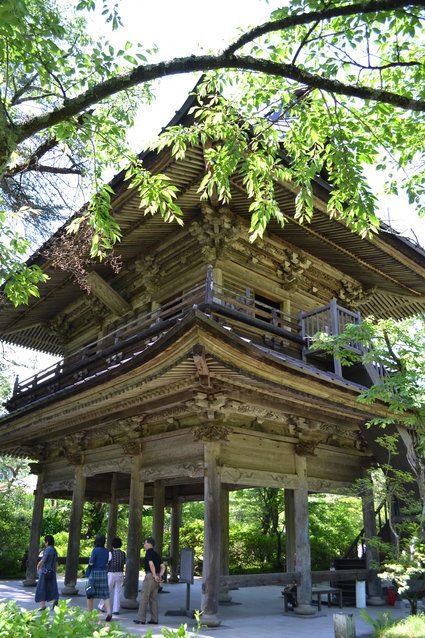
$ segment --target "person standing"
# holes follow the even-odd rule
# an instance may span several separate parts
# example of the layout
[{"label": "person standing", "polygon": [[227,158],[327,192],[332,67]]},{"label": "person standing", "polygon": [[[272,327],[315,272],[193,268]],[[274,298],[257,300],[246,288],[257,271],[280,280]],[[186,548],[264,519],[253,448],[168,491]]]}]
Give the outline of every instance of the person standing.
[{"label": "person standing", "polygon": [[[112,540],[112,549],[109,553],[108,561],[107,565],[108,569],[108,583],[113,615],[119,615],[121,593],[122,591],[124,580],[124,568],[126,560],[126,554],[120,549],[122,545],[122,541],[118,536]],[[99,611],[104,611],[104,601],[100,600],[98,607]]]},{"label": "person standing", "polygon": [[138,618],[133,621],[137,624],[145,624],[148,604],[150,608],[151,618],[148,624],[158,624],[158,590],[165,570],[165,566],[159,554],[154,549],[155,541],[153,537],[147,537],[144,542],[145,555],[144,560],[144,567],[146,573],[141,592],[138,614]]},{"label": "person standing", "polygon": [[41,602],[40,610],[46,609],[46,601],[53,601],[52,608],[57,604],[59,595],[56,576],[56,572],[58,563],[58,557],[57,552],[54,546],[54,537],[51,535],[46,535],[44,539],[45,548],[42,557],[37,565],[37,569],[39,576],[35,594],[35,602]]},{"label": "person standing", "polygon": [[93,609],[94,598],[99,598],[104,599],[105,606],[107,611],[106,621],[112,620],[110,597],[108,583],[107,565],[109,552],[105,547],[105,534],[97,534],[95,538],[94,546],[89,561],[89,567],[90,571],[88,579],[88,583],[93,586],[95,591],[93,596],[87,597],[87,609],[90,613]]}]

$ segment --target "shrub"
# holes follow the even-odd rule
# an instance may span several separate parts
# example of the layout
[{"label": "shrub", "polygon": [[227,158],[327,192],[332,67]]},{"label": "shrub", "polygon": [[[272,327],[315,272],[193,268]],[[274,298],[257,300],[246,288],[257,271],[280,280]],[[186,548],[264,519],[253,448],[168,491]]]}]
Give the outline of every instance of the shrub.
[{"label": "shrub", "polygon": [[195,575],[201,575],[202,573],[203,554],[204,536],[204,523],[200,520],[197,520],[185,523],[183,527],[180,530],[180,547],[183,548],[187,547],[194,549],[194,571]]},{"label": "shrub", "polygon": [[[360,615],[362,619],[369,623],[373,629],[372,638],[382,638],[387,635],[386,631],[393,627],[394,624],[398,622],[398,619],[394,619],[389,612],[378,612],[378,613],[375,619],[365,610],[361,610]],[[396,638],[397,634],[392,634],[393,638]]]},{"label": "shrub", "polygon": [[28,549],[31,525],[32,511],[32,495],[26,493],[22,487],[17,487],[7,493],[0,493],[0,538],[4,539],[0,546],[0,573],[1,577],[15,577],[22,574],[21,566],[22,560],[26,550]]},{"label": "shrub", "polygon": [[108,636],[114,638],[130,638],[131,634],[119,628],[116,623],[105,624],[98,620],[97,612],[82,611],[79,607],[68,607],[66,601],[61,601],[51,615],[47,609],[41,613],[36,610],[29,611],[13,602],[0,603],[0,636],[12,636],[16,638],[28,638],[46,636],[50,638],[63,638],[69,636],[78,636],[78,638],[100,638]]},{"label": "shrub", "polygon": [[[35,610],[30,611],[18,606],[16,602],[0,603],[0,636],[13,636],[13,638],[40,638],[44,636],[51,638],[67,638],[71,636],[81,638],[131,638],[131,634],[119,627],[115,622],[105,623],[99,620],[96,611],[88,612],[77,607],[68,607],[67,601],[60,601],[51,615],[47,609],[42,612]],[[163,629],[162,634],[168,638],[187,638],[191,635],[187,631],[186,625],[182,625],[178,630]],[[145,634],[145,638],[152,638],[152,629]],[[200,626],[199,615],[197,615],[198,633]]]},{"label": "shrub", "polygon": [[230,573],[251,573],[269,571],[275,571],[275,564],[277,548],[277,540],[275,536],[272,537],[251,526],[249,527],[239,524],[234,524],[229,531],[229,569]]},{"label": "shrub", "polygon": [[400,621],[398,621],[390,627],[385,629],[379,634],[379,638],[423,638],[425,635],[425,615],[423,614],[414,616],[410,616]]}]

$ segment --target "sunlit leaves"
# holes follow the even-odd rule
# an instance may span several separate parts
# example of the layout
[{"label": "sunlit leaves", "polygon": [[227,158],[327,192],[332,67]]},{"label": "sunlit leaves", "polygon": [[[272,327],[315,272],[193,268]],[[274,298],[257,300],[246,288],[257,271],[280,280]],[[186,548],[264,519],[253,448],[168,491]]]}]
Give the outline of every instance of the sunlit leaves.
[{"label": "sunlit leaves", "polygon": [[[300,223],[309,223],[315,214],[317,184],[323,189],[329,215],[344,222],[354,232],[371,237],[378,229],[376,197],[364,175],[364,167],[373,166],[386,175],[388,193],[404,190],[421,215],[425,213],[424,112],[395,107],[398,98],[425,99],[423,51],[423,6],[409,5],[407,9],[369,11],[370,4],[356,6],[353,14],[330,17],[328,12],[343,7],[354,8],[341,0],[324,5],[322,0],[291,0],[289,5],[273,13],[268,32],[245,39],[221,56],[211,56],[211,69],[218,64],[233,68],[243,61],[250,63],[250,71],[228,70],[211,73],[199,88],[200,102],[193,112],[194,122],[189,128],[174,127],[165,132],[151,150],[160,152],[168,147],[176,160],[183,159],[191,145],[203,145],[206,177],[200,178],[199,197],[230,205],[233,189],[244,189],[251,214],[251,240],[262,236],[271,219],[283,226],[291,215]],[[125,140],[139,104],[151,100],[150,84],[140,76],[141,89],[114,88],[118,93],[112,99],[95,99],[100,85],[129,78],[149,65],[149,77],[161,77],[171,71],[167,64],[152,65],[152,51],[127,43],[119,50],[106,40],[88,37],[84,15],[100,4],[105,21],[114,28],[120,27],[119,4],[113,0],[78,0],[69,8],[59,10],[54,0],[4,0],[0,5],[0,156],[3,166],[13,154],[13,165],[23,171],[36,145],[53,139],[69,166],[77,167],[96,194],[86,212],[93,232],[93,255],[103,256],[121,234],[108,210],[111,195],[102,186],[104,170],[138,165]],[[162,176],[150,176],[141,168],[133,173],[133,184],[139,189],[142,209],[149,214],[161,214],[166,221],[181,219],[174,186]],[[295,204],[285,211],[279,201],[277,184],[288,181],[295,190]],[[342,92],[342,87],[374,90],[373,99],[356,99]],[[22,133],[27,123],[39,118],[44,120],[35,137]],[[382,91],[392,92],[395,106],[386,103]],[[79,107],[70,114],[66,108],[77,99]],[[199,67],[190,66],[197,56],[187,57],[188,70]],[[16,142],[18,129],[22,134],[22,144]],[[78,101],[88,94],[91,101]]]},{"label": "sunlit leaves", "polygon": [[22,259],[27,254],[29,247],[29,242],[20,235],[20,233],[13,229],[8,222],[8,218],[4,212],[0,211],[0,233],[2,240],[0,243],[0,283],[3,287],[3,294],[16,306],[22,303],[27,304],[31,296],[38,297],[39,295],[38,285],[43,282],[47,281],[48,277],[42,271],[38,265],[22,265]]},{"label": "sunlit leaves", "polygon": [[[397,322],[391,319],[376,321],[372,318],[366,319],[359,325],[349,324],[342,335],[332,337],[322,334],[314,338],[314,348],[332,352],[345,365],[350,365],[358,360],[367,365],[373,363],[383,367],[387,372],[382,383],[374,385],[363,392],[361,400],[367,403],[372,403],[379,400],[387,404],[393,418],[403,416],[403,420],[419,427],[425,441],[425,319],[420,316]],[[348,347],[353,343],[360,344],[363,348],[363,353],[355,352]]]},{"label": "sunlit leaves", "polygon": [[130,180],[130,188],[137,188],[140,200],[139,207],[143,209],[144,215],[154,215],[159,212],[164,221],[170,223],[176,221],[179,225],[183,225],[182,218],[183,214],[179,206],[174,201],[177,195],[177,188],[169,183],[169,177],[163,174],[158,174],[154,175],[144,169],[140,163],[136,162],[131,165],[126,174],[126,179]]}]

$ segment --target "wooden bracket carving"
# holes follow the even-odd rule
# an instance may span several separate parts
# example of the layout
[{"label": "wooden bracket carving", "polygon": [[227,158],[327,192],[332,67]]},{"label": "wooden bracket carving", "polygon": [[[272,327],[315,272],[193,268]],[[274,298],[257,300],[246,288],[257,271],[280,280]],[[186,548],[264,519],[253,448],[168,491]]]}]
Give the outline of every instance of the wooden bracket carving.
[{"label": "wooden bracket carving", "polygon": [[316,456],[315,451],[317,444],[316,442],[305,441],[301,441],[295,445],[295,454],[298,456]]},{"label": "wooden bracket carving", "polygon": [[136,456],[142,453],[142,444],[140,441],[136,441],[132,440],[134,441],[121,442],[120,444],[125,454],[131,456]]},{"label": "wooden bracket carving", "polygon": [[199,379],[202,385],[210,386],[210,374],[208,366],[205,355],[205,348],[198,344],[193,347],[193,358]]},{"label": "wooden bracket carving", "polygon": [[202,213],[202,217],[201,221],[194,221],[188,228],[189,232],[196,240],[206,261],[210,264],[215,264],[217,260],[223,255],[227,247],[235,242],[243,231],[241,223],[231,211],[225,207],[215,209],[203,202],[201,206]]},{"label": "wooden bracket carving", "polygon": [[191,430],[196,441],[202,440],[203,441],[223,441],[227,440],[231,430],[224,425],[222,421],[209,421],[198,426],[193,427]]},{"label": "wooden bracket carving", "polygon": [[337,297],[345,306],[354,307],[367,303],[376,292],[375,288],[364,289],[362,285],[345,278],[341,279],[341,287],[337,295]]}]

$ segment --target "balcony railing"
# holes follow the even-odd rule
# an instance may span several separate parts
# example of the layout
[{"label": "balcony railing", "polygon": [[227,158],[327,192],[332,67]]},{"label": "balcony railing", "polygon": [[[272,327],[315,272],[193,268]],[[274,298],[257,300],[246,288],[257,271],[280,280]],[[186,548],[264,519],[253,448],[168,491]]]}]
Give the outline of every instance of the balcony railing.
[{"label": "balcony railing", "polygon": [[[340,334],[348,323],[360,323],[360,315],[343,308],[332,299],[329,306],[295,316],[261,302],[241,291],[236,291],[213,282],[213,267],[209,267],[204,282],[166,302],[159,308],[146,313],[71,354],[52,366],[21,382],[17,378],[12,396],[5,405],[10,411],[39,398],[54,394],[64,388],[83,384],[87,378],[114,368],[147,350],[165,333],[193,309],[198,309],[228,330],[266,349],[281,352],[288,356],[301,360],[305,359],[313,335],[320,330],[332,335]],[[336,361],[335,374],[342,376],[341,366]]]}]

